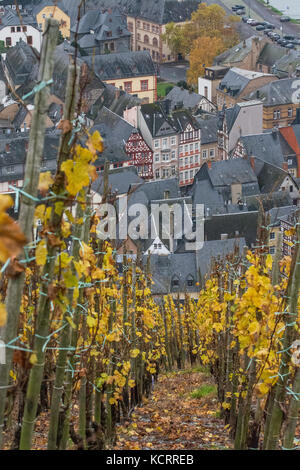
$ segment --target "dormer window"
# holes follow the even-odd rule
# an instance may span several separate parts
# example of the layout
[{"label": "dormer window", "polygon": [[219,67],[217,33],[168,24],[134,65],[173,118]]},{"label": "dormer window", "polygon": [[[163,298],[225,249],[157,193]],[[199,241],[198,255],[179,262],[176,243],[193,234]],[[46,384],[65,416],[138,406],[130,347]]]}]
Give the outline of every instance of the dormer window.
[{"label": "dormer window", "polygon": [[188,287],[190,287],[194,286],[194,279],[192,275],[189,275],[186,280],[186,283]]},{"label": "dormer window", "polygon": [[174,275],[176,276],[173,276],[171,283],[171,287],[173,288],[175,287],[179,287],[179,280],[178,276]]}]

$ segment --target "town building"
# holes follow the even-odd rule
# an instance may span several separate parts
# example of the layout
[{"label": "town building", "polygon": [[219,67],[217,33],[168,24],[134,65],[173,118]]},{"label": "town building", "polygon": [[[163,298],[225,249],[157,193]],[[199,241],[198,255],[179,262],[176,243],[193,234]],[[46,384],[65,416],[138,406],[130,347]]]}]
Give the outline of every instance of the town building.
[{"label": "town building", "polygon": [[83,58],[90,68],[100,80],[141,99],[145,103],[152,103],[156,100],[157,92],[157,80],[155,67],[148,51],[140,51],[138,52],[130,52],[124,53],[106,54],[94,56],[84,57]]},{"label": "town building", "polygon": [[221,81],[229,70],[229,67],[223,66],[213,65],[215,66],[207,67],[205,68],[204,77],[198,77],[198,91],[199,95],[202,95],[215,105],[217,104],[217,89]]},{"label": "town building", "polygon": [[0,18],[0,41],[3,41],[5,47],[9,48],[14,46],[21,40],[33,47],[40,53],[42,41],[42,34],[38,27],[36,22],[34,18],[30,15],[24,14],[20,17],[17,13],[10,8],[6,6],[4,13]]},{"label": "town building", "polygon": [[275,127],[286,127],[293,123],[296,117],[297,110],[300,106],[300,93],[294,78],[287,78],[274,81],[250,93],[246,98],[251,100],[255,99],[260,100],[263,104],[263,129],[271,129]]},{"label": "town building", "polygon": [[203,111],[210,113],[216,111],[216,106],[206,97],[196,93],[191,90],[188,90],[182,87],[174,86],[170,92],[166,95],[164,99],[170,101],[170,107],[172,111],[178,109],[185,109],[195,114],[201,113]]},{"label": "town building", "polygon": [[271,82],[278,80],[276,76],[271,74],[265,74],[260,72],[256,72],[233,67],[226,74],[219,84],[216,91],[217,93],[217,106],[219,110],[223,108],[224,104],[227,107],[231,107],[240,102],[247,96],[254,91]]},{"label": "town building", "polygon": [[235,147],[240,137],[243,136],[262,133],[263,129],[263,107],[261,102],[256,100],[238,103],[234,106],[229,108],[225,108],[218,113],[218,160],[225,160],[229,158],[231,153]]},{"label": "town building", "polygon": [[104,11],[98,10],[90,10],[79,20],[79,24],[76,22],[71,28],[71,39],[73,43],[77,40],[77,42],[81,55],[93,55],[130,52],[130,40],[131,34],[127,28],[126,19],[117,8]]},{"label": "town building", "polygon": [[142,0],[132,4],[127,10],[127,21],[128,29],[132,34],[132,51],[139,51],[148,50],[154,62],[170,62],[178,59],[178,57],[174,57],[166,43],[163,41],[162,36],[165,32],[165,28],[168,23],[172,22],[180,24],[190,19],[192,13],[198,8],[199,0],[184,0],[180,1],[172,0],[158,0],[154,1]]},{"label": "town building", "polygon": [[47,18],[53,18],[59,22],[59,26],[61,34],[65,38],[70,38],[70,32],[71,20],[69,14],[64,6],[63,2],[58,2],[54,0],[43,0],[34,8],[33,13],[40,30],[44,31],[45,23]]}]

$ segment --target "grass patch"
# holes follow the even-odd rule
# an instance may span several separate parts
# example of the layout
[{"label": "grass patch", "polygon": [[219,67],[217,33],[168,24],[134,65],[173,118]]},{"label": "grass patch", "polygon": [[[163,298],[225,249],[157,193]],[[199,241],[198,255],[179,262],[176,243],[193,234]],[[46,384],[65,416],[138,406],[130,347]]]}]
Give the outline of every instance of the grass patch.
[{"label": "grass patch", "polygon": [[157,85],[157,96],[160,98],[164,98],[171,90],[175,85],[173,84],[175,83],[165,82],[159,82]]},{"label": "grass patch", "polygon": [[190,394],[191,398],[198,399],[210,396],[210,397],[215,396],[217,392],[217,388],[216,385],[203,384],[200,388],[196,389]]}]

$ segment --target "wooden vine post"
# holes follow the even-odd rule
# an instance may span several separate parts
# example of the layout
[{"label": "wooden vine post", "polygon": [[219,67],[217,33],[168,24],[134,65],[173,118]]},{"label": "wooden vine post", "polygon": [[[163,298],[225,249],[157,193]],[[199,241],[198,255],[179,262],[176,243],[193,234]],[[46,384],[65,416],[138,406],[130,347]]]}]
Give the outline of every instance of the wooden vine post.
[{"label": "wooden vine post", "polygon": [[[22,194],[19,218],[19,225],[25,236],[29,242],[32,238],[32,232],[41,164],[44,147],[44,140],[46,124],[46,119],[49,105],[50,89],[54,66],[54,54],[57,43],[59,25],[57,21],[53,19],[47,19],[42,47],[39,74],[39,81],[41,85],[46,84],[35,93],[34,109],[30,133],[29,146],[27,153],[23,189],[26,194]],[[15,277],[9,279],[6,299],[7,321],[3,337],[6,345],[16,338],[18,333],[19,314],[21,305],[25,278],[25,271]],[[3,426],[4,424],[4,414],[7,390],[9,382],[9,373],[11,369],[13,350],[12,348],[7,348],[6,355],[6,365],[1,366],[0,379],[0,449],[1,447]],[[25,258],[24,251],[21,256]]]}]

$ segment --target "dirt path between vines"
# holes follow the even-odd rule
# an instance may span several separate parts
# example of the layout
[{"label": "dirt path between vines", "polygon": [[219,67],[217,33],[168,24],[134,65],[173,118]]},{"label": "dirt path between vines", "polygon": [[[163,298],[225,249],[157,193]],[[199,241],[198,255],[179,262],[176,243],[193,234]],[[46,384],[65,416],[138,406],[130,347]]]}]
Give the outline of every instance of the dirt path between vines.
[{"label": "dirt path between vines", "polygon": [[196,371],[182,371],[175,374],[169,374],[160,377],[150,398],[144,401],[143,405],[135,410],[131,416],[133,420],[124,423],[118,427],[118,436],[116,445],[113,449],[126,450],[178,450],[182,449],[189,450],[206,450],[229,449],[233,447],[229,437],[229,433],[219,416],[215,387],[209,375]]}]

